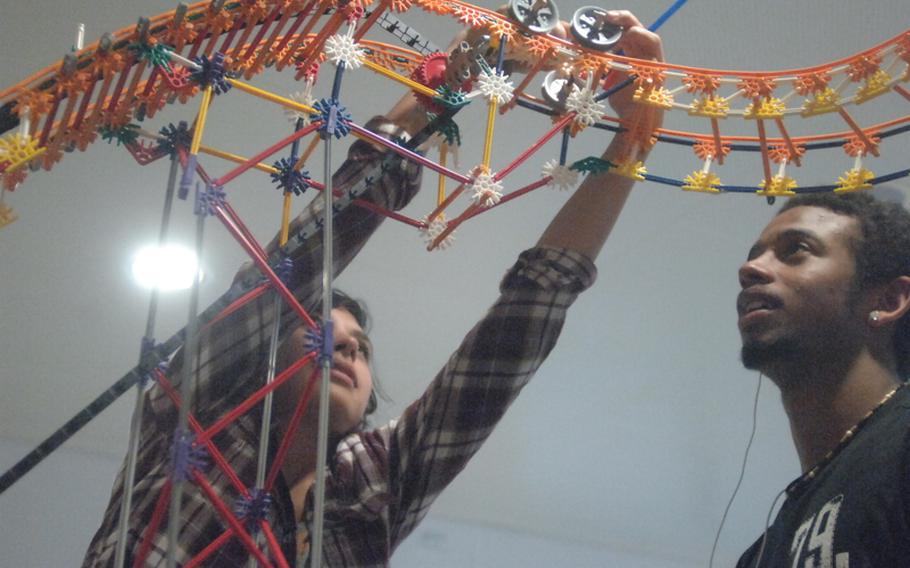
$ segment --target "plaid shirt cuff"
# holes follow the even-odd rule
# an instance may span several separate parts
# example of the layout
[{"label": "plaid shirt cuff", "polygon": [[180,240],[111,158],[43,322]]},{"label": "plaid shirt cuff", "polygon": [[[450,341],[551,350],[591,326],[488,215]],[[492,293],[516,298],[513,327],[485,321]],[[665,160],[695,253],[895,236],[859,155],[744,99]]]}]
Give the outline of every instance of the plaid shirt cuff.
[{"label": "plaid shirt cuff", "polygon": [[501,291],[530,287],[546,290],[560,290],[576,295],[590,287],[596,279],[597,270],[592,261],[582,254],[568,249],[552,247],[535,247],[522,253],[516,263],[505,275],[500,286]]}]

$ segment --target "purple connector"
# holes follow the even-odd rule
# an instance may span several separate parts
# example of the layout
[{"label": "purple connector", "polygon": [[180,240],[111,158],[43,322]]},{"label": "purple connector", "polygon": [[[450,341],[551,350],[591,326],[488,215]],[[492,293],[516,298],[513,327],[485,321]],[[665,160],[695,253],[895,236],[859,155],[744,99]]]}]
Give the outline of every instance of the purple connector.
[{"label": "purple connector", "polygon": [[276,264],[273,268],[274,271],[279,278],[286,286],[290,286],[289,282],[293,273],[294,264],[291,258],[284,258]]},{"label": "purple connector", "polygon": [[143,357],[156,347],[157,343],[155,341],[153,337],[143,336],[141,340],[140,351],[140,357]]},{"label": "purple connector", "polygon": [[194,446],[195,436],[190,432],[183,430],[178,430],[175,434],[174,442],[172,446],[172,463],[171,461],[173,481],[188,481],[193,469],[205,470],[209,464],[209,458],[207,450],[204,446]]},{"label": "purple connector", "polygon": [[321,362],[329,361],[330,363],[333,361],[334,345],[333,329],[334,323],[331,319],[323,323],[322,328]]},{"label": "purple connector", "polygon": [[180,181],[178,193],[178,198],[182,200],[186,200],[191,186],[192,186],[195,178],[195,172],[197,164],[197,156],[192,154],[188,155],[186,164]]},{"label": "purple connector", "polygon": [[305,353],[316,352],[321,352],[323,344],[323,334],[321,326],[318,323],[316,328],[306,328],[303,345]]},{"label": "purple connector", "polygon": [[194,214],[204,217],[215,214],[217,208],[224,205],[226,194],[221,186],[209,184],[205,186],[205,189],[200,190],[201,184],[197,183],[195,195]]},{"label": "purple connector", "polygon": [[328,322],[323,322],[315,328],[306,329],[304,343],[304,351],[307,353],[314,352],[318,353],[321,361],[327,360],[331,362],[334,350],[333,325],[333,321],[329,320]]},{"label": "purple connector", "polygon": [[156,366],[154,371],[145,374],[140,381],[141,386],[144,390],[150,387],[157,379],[158,373],[165,375],[169,370],[169,362],[163,361]]},{"label": "purple connector", "polygon": [[269,492],[258,488],[251,488],[248,497],[241,496],[236,499],[233,507],[235,515],[240,519],[245,521],[250,528],[255,527],[259,522],[267,518],[272,502],[272,498]]}]

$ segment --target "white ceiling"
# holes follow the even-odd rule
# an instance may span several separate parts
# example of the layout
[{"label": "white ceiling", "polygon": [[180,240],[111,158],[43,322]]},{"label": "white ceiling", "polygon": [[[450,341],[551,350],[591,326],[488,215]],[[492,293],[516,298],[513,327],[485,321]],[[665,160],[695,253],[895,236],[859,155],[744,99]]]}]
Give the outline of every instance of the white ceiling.
[{"label": "white ceiling", "polygon": [[[600,280],[575,306],[556,351],[471,465],[439,501],[432,514],[442,518],[471,521],[704,565],[723,509],[736,481],[750,430],[757,376],[740,368],[734,310],[737,269],[754,237],[775,211],[760,198],[734,195],[704,196],[652,184],[640,184],[599,262]],[[51,172],[38,172],[6,200],[22,218],[0,232],[0,435],[37,444],[135,364],[147,309],[147,296],[130,282],[128,269],[131,252],[156,237],[167,167],[163,162],[142,168],[122,149],[98,142],[84,154],[70,154]],[[392,399],[379,414],[392,417],[416,396],[495,295],[499,278],[520,250],[530,245],[567,194],[541,190],[464,225],[452,250],[427,254],[414,229],[388,222],[338,284],[371,306],[379,376]],[[706,0],[687,4],[662,29],[668,61],[693,66],[754,70],[805,67],[848,56],[908,28],[907,0],[866,3],[825,0],[742,2]],[[165,0],[33,0],[7,3],[0,13],[0,89],[57,60],[70,48],[77,21],[86,23],[88,40],[174,7]],[[757,433],[745,479],[720,542],[720,565],[729,565],[761,529],[774,496],[799,470],[774,387],[764,384],[760,395]],[[205,137],[226,149],[249,156],[290,129],[280,111],[236,92],[217,99]],[[278,193],[262,173],[247,173],[229,187],[234,206],[264,241],[276,229],[280,210]],[[126,396],[76,436],[69,447],[123,455],[132,397]],[[402,91],[367,70],[347,74],[343,98],[359,120],[383,111]],[[221,293],[244,256],[219,226],[207,227],[205,305]],[[549,123],[521,109],[497,122],[496,147],[503,162]],[[699,166],[689,150],[658,146],[648,162],[649,172],[680,179]],[[810,158],[797,176],[804,184],[829,183],[853,164],[839,150]],[[462,171],[477,160],[484,113],[478,107],[458,116],[470,147],[462,148]],[[879,174],[907,167],[906,137],[883,141],[882,157],[868,163]],[[755,184],[761,179],[754,156],[733,160],[719,172],[726,183]],[[159,318],[158,338],[166,338],[185,323],[185,298],[169,297]],[[454,25],[419,13],[402,17],[443,46]],[[864,123],[908,113],[908,101],[889,95],[872,103]],[[601,152],[604,133],[587,133],[569,149],[573,159]],[[289,74],[265,76],[256,83],[281,94],[299,89]],[[418,217],[431,210],[436,177],[427,176],[426,189],[407,212]],[[653,21],[671,2],[643,0],[632,6],[645,23]],[[518,174],[514,185],[537,178],[539,164],[559,151],[552,143],[535,163]],[[190,108],[167,108],[152,126],[187,118]],[[676,112],[667,117],[666,127],[706,129]],[[832,121],[793,126],[798,131],[844,130]],[[183,210],[178,231],[188,240],[191,215]],[[563,1],[558,3],[564,17],[583,3]],[[95,511],[73,511],[71,518],[98,516],[102,502]],[[4,455],[0,464],[6,468],[21,456]],[[228,167],[214,161],[209,169],[218,174]],[[907,190],[907,180],[889,186]]]}]

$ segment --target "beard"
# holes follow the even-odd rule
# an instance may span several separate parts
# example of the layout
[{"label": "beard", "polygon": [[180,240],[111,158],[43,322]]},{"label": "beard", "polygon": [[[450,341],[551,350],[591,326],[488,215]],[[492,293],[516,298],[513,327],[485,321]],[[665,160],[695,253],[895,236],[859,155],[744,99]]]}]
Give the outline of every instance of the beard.
[{"label": "beard", "polygon": [[864,322],[864,314],[860,314],[862,289],[857,282],[853,282],[845,294],[842,307],[835,307],[826,313],[814,308],[814,317],[804,316],[801,320],[811,319],[812,325],[802,325],[790,318],[764,338],[744,338],[740,354],[744,368],[762,372],[781,386],[793,371],[803,372],[824,366],[836,368],[840,365],[846,365],[856,355],[862,340],[862,331],[856,328],[857,317]]},{"label": "beard", "polygon": [[778,338],[770,342],[748,341],[743,343],[740,355],[743,366],[747,369],[752,370],[764,371],[770,365],[777,364],[799,358],[802,350],[795,340],[791,338]]},{"label": "beard", "polygon": [[828,376],[837,376],[837,369],[844,369],[858,353],[858,340],[853,337],[840,326],[841,333],[836,334],[826,333],[820,329],[787,334],[763,340],[747,340],[743,342],[740,355],[743,366],[747,369],[761,372],[775,383],[778,387],[783,389],[808,380],[822,368],[828,369]]}]

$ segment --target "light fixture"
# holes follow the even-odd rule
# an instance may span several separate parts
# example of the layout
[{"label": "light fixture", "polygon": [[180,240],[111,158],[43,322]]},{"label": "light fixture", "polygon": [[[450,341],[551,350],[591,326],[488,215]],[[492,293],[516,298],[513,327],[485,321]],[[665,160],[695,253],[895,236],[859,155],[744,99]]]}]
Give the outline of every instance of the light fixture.
[{"label": "light fixture", "polygon": [[162,247],[153,246],[144,247],[135,254],[132,266],[132,273],[135,280],[141,287],[163,291],[172,291],[188,289],[192,286],[194,277],[198,274],[198,279],[202,280],[202,272],[198,265],[196,254],[190,249],[181,245],[169,244]]}]

